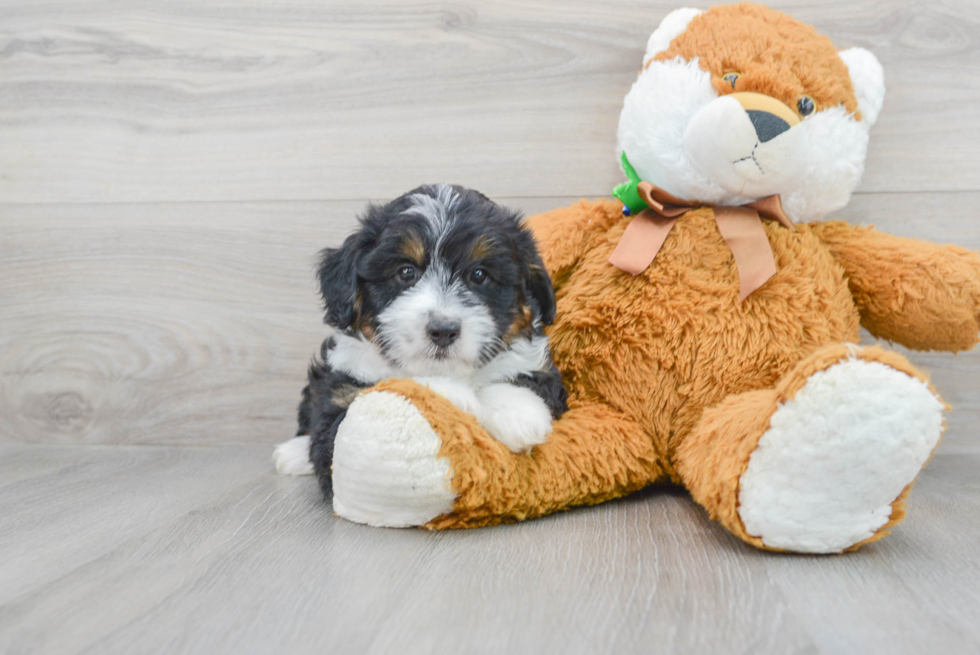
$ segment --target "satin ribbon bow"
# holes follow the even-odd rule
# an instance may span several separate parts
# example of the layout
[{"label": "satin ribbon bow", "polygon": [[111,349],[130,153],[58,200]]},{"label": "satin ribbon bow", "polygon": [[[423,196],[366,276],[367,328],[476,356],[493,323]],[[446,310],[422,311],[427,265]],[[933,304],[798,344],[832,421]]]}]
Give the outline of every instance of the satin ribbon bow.
[{"label": "satin ribbon bow", "polygon": [[760,287],[776,273],[774,257],[761,219],[774,220],[794,231],[795,226],[782,210],[780,197],[776,194],[742,206],[714,206],[707,203],[692,202],[679,199],[651,183],[643,181],[635,185],[635,192],[648,207],[633,217],[608,262],[625,272],[636,275],[644,271],[654,259],[677,220],[692,209],[700,207],[712,207],[719,230],[733,254],[739,275],[740,289],[740,302]]}]

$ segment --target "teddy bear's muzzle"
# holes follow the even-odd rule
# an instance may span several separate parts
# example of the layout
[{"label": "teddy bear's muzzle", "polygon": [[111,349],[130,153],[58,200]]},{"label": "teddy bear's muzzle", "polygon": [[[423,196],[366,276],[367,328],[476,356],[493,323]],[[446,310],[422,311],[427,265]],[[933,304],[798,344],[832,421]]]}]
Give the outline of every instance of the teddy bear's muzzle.
[{"label": "teddy bear's muzzle", "polygon": [[685,132],[684,147],[693,164],[703,173],[730,193],[753,199],[792,191],[798,184],[806,169],[810,150],[809,140],[798,115],[779,100],[757,93],[733,93],[709,102],[694,115]]}]

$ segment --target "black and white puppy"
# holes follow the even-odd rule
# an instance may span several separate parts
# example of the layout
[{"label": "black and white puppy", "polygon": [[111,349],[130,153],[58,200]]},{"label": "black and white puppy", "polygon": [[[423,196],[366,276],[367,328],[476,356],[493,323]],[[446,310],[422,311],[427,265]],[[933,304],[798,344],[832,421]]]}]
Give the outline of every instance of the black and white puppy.
[{"label": "black and white puppy", "polygon": [[279,446],[272,457],[280,474],[316,473],[324,490],[330,489],[330,468],[336,432],[357,392],[387,378],[414,378],[477,419],[490,434],[513,451],[525,451],[546,441],[553,420],[565,412],[567,395],[552,360],[543,328],[554,320],[555,298],[552,283],[520,214],[501,207],[478,192],[457,186],[431,185],[418,188],[384,205],[370,205],[360,220],[361,228],[338,248],[322,251],[318,275],[326,310],[325,321],[334,331],[322,344],[320,357],[311,364],[299,411],[299,436]]}]

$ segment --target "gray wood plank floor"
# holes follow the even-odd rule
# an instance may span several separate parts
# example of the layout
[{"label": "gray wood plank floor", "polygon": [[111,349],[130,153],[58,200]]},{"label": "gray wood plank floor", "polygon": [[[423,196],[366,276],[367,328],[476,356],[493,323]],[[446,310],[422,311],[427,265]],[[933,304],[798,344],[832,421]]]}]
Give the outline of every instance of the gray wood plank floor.
[{"label": "gray wood plank floor", "polygon": [[[292,434],[306,363],[323,337],[311,269],[314,252],[345,236],[366,200],[390,198],[422,182],[451,181],[470,185],[530,213],[606,194],[621,178],[613,153],[620,104],[635,75],[649,31],[678,3],[661,0],[482,2],[251,0],[229,3],[188,0],[0,0],[0,653],[550,653],[978,653],[980,643],[980,349],[961,354],[907,353],[953,406],[947,436],[910,499],[910,518],[884,541],[850,556],[824,558],[762,554],[730,538],[681,493],[665,488],[519,525],[444,534],[366,528],[334,518],[310,479],[276,478],[268,462],[270,445]],[[980,4],[972,0],[789,0],[770,3],[814,24],[842,47],[867,46],[883,61],[889,90],[860,191],[838,217],[896,233],[980,249]]]},{"label": "gray wood plank floor", "polygon": [[683,494],[656,488],[616,502],[515,525],[465,531],[378,530],[334,518],[310,480],[278,477],[269,470],[267,449],[255,445],[236,448],[11,446],[0,444],[0,581],[0,653],[25,653],[565,653],[572,654],[655,653],[772,654],[801,653],[976,653],[980,648],[980,566],[975,553],[980,534],[980,447],[955,445],[941,450],[923,474],[910,503],[911,517],[886,540],[851,555],[828,558],[761,553],[727,535]]}]

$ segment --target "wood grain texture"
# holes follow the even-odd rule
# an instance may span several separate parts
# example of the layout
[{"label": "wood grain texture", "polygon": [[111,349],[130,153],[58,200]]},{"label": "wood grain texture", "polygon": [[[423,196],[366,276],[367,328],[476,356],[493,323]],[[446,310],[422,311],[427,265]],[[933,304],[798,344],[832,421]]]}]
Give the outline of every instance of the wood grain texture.
[{"label": "wood grain texture", "polygon": [[0,504],[0,650],[6,654],[222,653],[560,653],[867,654],[975,653],[980,646],[980,558],[979,448],[970,445],[934,457],[910,500],[910,517],[889,538],[848,557],[786,556],[756,551],[728,535],[682,494],[657,488],[623,500],[516,525],[445,533],[367,528],[333,517],[311,479],[281,478],[272,473],[267,448],[109,448],[0,445],[0,480],[15,470],[20,479],[4,486]]},{"label": "wood grain texture", "polygon": [[[169,444],[272,443],[290,436],[295,428],[295,411],[308,362],[324,336],[312,272],[313,255],[322,247],[337,244],[352,228],[362,201],[313,203],[224,203],[109,205],[12,205],[5,208],[4,230],[0,242],[0,422],[0,442]],[[840,216],[857,223],[873,223],[887,231],[980,249],[980,223],[966,218],[980,202],[980,194],[861,194]],[[936,387],[956,409],[950,414],[947,442],[980,441],[980,348],[966,354],[906,353],[916,363],[933,373]],[[569,204],[573,198],[501,199],[530,213]]]},{"label": "wood grain texture", "polygon": [[[494,196],[602,195],[621,179],[612,149],[622,99],[635,77],[648,35],[677,2],[649,0],[418,3],[389,0],[334,2],[248,0],[231,5],[190,0],[91,2],[0,0],[0,203],[292,200],[391,197],[420,183],[447,180],[477,187]],[[862,2],[790,0],[771,3],[818,27],[841,47],[864,46],[874,51],[885,67],[890,92],[881,119],[874,130],[864,187],[868,191],[980,190],[980,125],[975,119],[980,100],[980,5],[972,1],[882,0]]]}]

